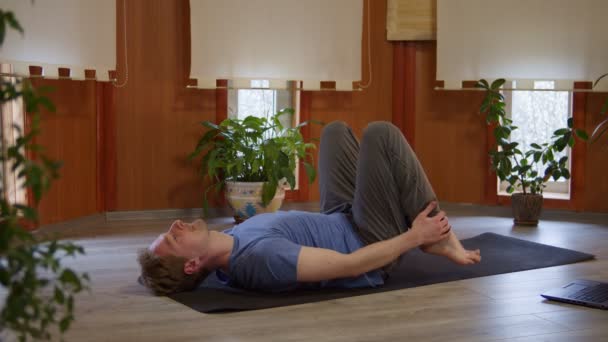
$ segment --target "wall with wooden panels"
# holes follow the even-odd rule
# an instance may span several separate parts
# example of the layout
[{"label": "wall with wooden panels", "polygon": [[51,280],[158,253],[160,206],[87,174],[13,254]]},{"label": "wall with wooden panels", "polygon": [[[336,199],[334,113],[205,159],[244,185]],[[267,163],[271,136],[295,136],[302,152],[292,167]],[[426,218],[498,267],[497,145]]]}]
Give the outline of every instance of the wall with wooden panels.
[{"label": "wall with wooden panels", "polygon": [[[189,72],[189,23],[188,0],[170,2],[157,0],[151,1],[136,0],[127,2],[127,45],[129,65],[129,81],[125,87],[116,90],[116,138],[117,144],[116,201],[112,210],[133,210],[199,207],[201,202],[202,185],[193,166],[184,160],[184,156],[191,150],[201,129],[196,125],[201,120],[216,120],[216,102],[215,91],[185,89],[184,84]],[[366,1],[364,10],[367,15],[371,4],[371,52],[372,82],[368,88],[360,92],[312,92],[310,118],[327,122],[341,120],[348,122],[358,134],[371,120],[391,120],[392,45],[385,40],[386,10],[386,1]],[[364,20],[363,34],[362,71],[364,83],[368,83],[367,20]],[[118,75],[124,75],[122,32],[118,29]],[[301,200],[318,200],[318,186],[315,182],[309,188],[309,195]],[[313,127],[311,136],[320,137],[320,127]],[[121,6],[117,6],[119,13],[118,22],[121,22]]]},{"label": "wall with wooden panels", "polygon": [[[359,137],[362,129],[361,124],[355,119],[355,115],[353,109],[353,97],[351,92],[340,92],[326,91],[324,92],[312,92],[310,104],[311,112],[311,119],[322,121],[328,123],[335,121],[343,121],[350,125]],[[313,183],[308,185],[309,189],[308,194],[308,198],[302,200],[315,201],[319,201],[319,190],[318,179]],[[311,138],[321,139],[322,126],[314,124],[310,128]],[[315,166],[317,166],[318,158],[315,158]],[[318,142],[315,142],[318,148]]]},{"label": "wall with wooden panels", "polygon": [[37,144],[42,145],[47,155],[53,159],[63,161],[63,166],[60,170],[61,177],[54,182],[50,190],[39,205],[40,224],[50,224],[97,213],[97,148],[96,81],[81,81],[34,79],[32,82],[35,87],[48,86],[54,89],[48,96],[56,106],[56,113],[42,112],[41,133],[36,139]]},{"label": "wall with wooden panels", "polygon": [[[216,90],[188,90],[185,86],[189,73],[189,2],[185,0],[173,1],[151,0],[128,0],[126,8],[128,79],[124,87],[112,89],[114,108],[103,107],[105,111],[113,109],[110,126],[104,128],[106,136],[115,137],[115,168],[101,168],[107,173],[100,177],[113,177],[113,180],[100,182],[101,186],[115,184],[115,189],[103,189],[103,209],[111,211],[201,207],[203,185],[198,176],[196,166],[185,159],[202,131],[198,122],[205,120],[217,120]],[[368,4],[371,4],[371,50],[372,82],[368,88],[360,92],[312,92],[310,118],[324,121],[342,120],[351,124],[358,135],[371,120],[391,120],[392,45],[385,40],[385,25],[386,1],[366,1],[365,13],[369,11]],[[127,73],[125,59],[122,0],[117,0],[117,59],[119,83],[123,83]],[[362,72],[364,84],[369,82],[367,23],[365,19],[363,30]],[[308,196],[301,200],[318,200],[318,185],[314,183]],[[310,136],[320,137],[320,128],[314,126]],[[95,92],[85,96],[85,101],[95,101]],[[67,81],[65,90],[78,86]],[[66,214],[56,218],[64,220],[74,216]],[[71,104],[69,99],[57,99],[60,103]],[[64,205],[73,205],[67,199]],[[95,201],[93,196],[86,201]]]},{"label": "wall with wooden panels", "polygon": [[[415,117],[415,150],[440,200],[448,202],[490,204],[484,193],[493,189],[487,189],[485,180],[489,171],[486,142],[488,131],[484,117],[478,113],[483,96],[482,92],[462,91],[433,91],[435,78],[436,42],[416,42],[416,83],[415,100],[416,104]],[[608,202],[606,196],[608,189],[608,135],[594,144],[587,144],[584,149],[584,156],[577,156],[584,159],[584,185],[576,190],[582,192],[582,205],[557,202],[547,203],[548,207],[577,209],[587,211],[608,212]],[[603,118],[598,114],[607,94],[590,94],[583,97],[585,104],[585,128],[590,133]],[[506,205],[509,201],[498,201]]]},{"label": "wall with wooden panels", "polygon": [[435,91],[435,70],[436,42],[417,42],[416,47],[416,101],[415,120],[416,132],[415,150],[440,200],[451,202],[483,203],[486,155],[485,149],[486,129],[485,121],[479,113],[479,107],[483,98],[483,93],[460,91]]},{"label": "wall with wooden panels", "polygon": [[[116,146],[115,193],[103,188],[104,194],[111,194],[106,210],[144,210],[200,207],[203,185],[196,173],[196,166],[185,160],[202,130],[198,124],[202,120],[217,120],[216,90],[198,90],[185,88],[189,70],[189,24],[188,1],[129,0],[127,4],[127,43],[129,78],[125,87],[114,89],[115,110],[112,129]],[[471,92],[434,92],[436,47],[434,42],[416,42],[415,47],[415,148],[440,200],[452,202],[484,203],[484,198],[487,156],[485,143],[487,131],[483,118],[477,113],[483,94]],[[44,224],[96,213],[95,188],[96,166],[94,157],[95,141],[95,86],[73,81],[36,81],[56,85],[59,91],[52,96],[59,109],[75,120],[50,119],[44,122],[45,133],[41,140],[56,157],[66,161],[63,179],[57,183],[41,207]],[[360,92],[311,91],[309,98],[309,118],[329,122],[340,119],[351,125],[358,137],[369,122],[379,120],[392,121],[393,44],[385,41],[386,1],[366,1],[365,13],[369,11],[366,4],[371,4],[371,49],[372,81],[370,87]],[[586,184],[584,200],[585,210],[608,211],[608,202],[603,199],[608,190],[608,181],[605,174],[608,154],[604,143],[588,147],[585,171]],[[600,95],[588,95],[587,129],[591,130],[599,120]],[[124,81],[125,69],[123,29],[117,29],[119,82]],[[364,20],[362,82],[368,83],[367,24]],[[318,201],[318,183],[314,182],[301,200]],[[118,23],[122,23],[122,0],[117,0]],[[311,137],[320,137],[321,127],[311,126]],[[80,162],[76,168],[74,160]]]},{"label": "wall with wooden panels", "polygon": [[[370,40],[372,78],[369,87],[359,92],[352,92],[352,100],[353,128],[357,134],[365,128],[369,122],[378,120],[391,121],[392,117],[392,91],[393,69],[393,44],[386,40],[386,0],[374,1],[367,0],[365,9],[367,14],[369,9],[371,32],[370,30],[371,42]],[[369,68],[368,57],[367,24],[365,20],[363,26],[362,76],[363,84],[367,84],[369,80],[368,75]]]},{"label": "wall with wooden panels", "polygon": [[[584,207],[584,211],[608,212],[608,134],[604,134],[597,142],[587,144],[585,168]],[[587,94],[586,129],[591,135],[592,130],[607,116],[600,116],[600,110],[602,105],[608,96],[605,92],[604,94]]]},{"label": "wall with wooden panels", "polygon": [[[129,0],[127,4],[127,43],[129,80],[124,88],[116,89],[116,192],[115,205],[111,210],[142,210],[201,207],[203,186],[197,175],[196,167],[185,159],[188,153],[192,151],[199,135],[202,131],[199,122],[205,120],[215,120],[215,91],[189,89],[185,87],[189,72],[189,13],[187,0],[174,1],[152,0]],[[118,75],[124,75],[124,53],[122,31],[118,29]],[[119,13],[118,22],[122,22],[122,6],[117,6]]]}]

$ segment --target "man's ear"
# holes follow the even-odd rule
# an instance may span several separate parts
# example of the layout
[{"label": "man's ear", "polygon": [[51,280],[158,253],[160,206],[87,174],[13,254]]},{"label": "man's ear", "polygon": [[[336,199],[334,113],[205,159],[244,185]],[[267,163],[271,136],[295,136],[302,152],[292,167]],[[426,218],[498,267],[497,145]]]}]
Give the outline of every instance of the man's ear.
[{"label": "man's ear", "polygon": [[199,258],[195,258],[188,260],[184,265],[184,273],[190,275],[195,273],[199,271],[202,267],[202,263]]}]

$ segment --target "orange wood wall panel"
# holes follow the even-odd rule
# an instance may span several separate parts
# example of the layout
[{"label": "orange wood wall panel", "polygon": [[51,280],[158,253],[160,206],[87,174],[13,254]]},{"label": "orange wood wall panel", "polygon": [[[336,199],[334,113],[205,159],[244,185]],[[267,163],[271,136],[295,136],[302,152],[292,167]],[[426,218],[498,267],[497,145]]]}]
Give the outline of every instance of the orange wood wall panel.
[{"label": "orange wood wall panel", "polygon": [[63,161],[63,166],[60,170],[61,177],[54,182],[49,192],[43,198],[39,206],[40,224],[49,224],[85,216],[97,213],[97,162],[96,81],[81,81],[33,79],[34,87],[49,86],[54,89],[48,96],[56,106],[56,113],[42,112],[41,133],[36,139],[37,144],[42,145],[47,155],[53,159]]},{"label": "orange wood wall panel", "polygon": [[[352,93],[352,125],[357,135],[362,131],[369,122],[381,120],[392,121],[392,92],[393,70],[393,43],[386,41],[386,0],[378,1],[365,1],[365,15],[370,14],[371,38],[370,42],[372,78],[370,86],[362,91]],[[362,56],[362,79],[364,86],[369,80],[368,73],[369,69],[368,64],[367,21],[364,15],[363,29]]]},{"label": "orange wood wall panel", "polygon": [[[319,91],[317,92],[309,92],[305,98],[309,103],[310,118],[328,123],[335,121],[343,121],[352,127],[356,135],[360,137],[365,121],[356,119],[353,107],[353,94],[350,92]],[[320,197],[318,181],[318,176],[314,183],[308,185],[308,196],[302,199],[306,201],[318,201]],[[321,136],[322,126],[314,124],[312,124],[309,131],[311,138],[319,139]],[[318,166],[318,149],[314,160],[315,166]],[[368,119],[373,122],[373,117]],[[318,142],[315,142],[318,148]]]},{"label": "orange wood wall panel", "polygon": [[[587,143],[585,170],[584,211],[608,212],[608,134],[604,134],[596,143]],[[586,129],[590,135],[594,129],[607,116],[600,116],[600,110],[602,105],[608,96],[606,93],[600,94],[596,94],[592,93],[587,96]]]},{"label": "orange wood wall panel", "polygon": [[[215,90],[205,90],[187,89],[185,86],[189,77],[190,60],[189,35],[189,2],[185,0],[174,1],[154,0],[129,0],[127,4],[127,43],[129,80],[125,87],[116,89],[116,210],[139,210],[201,207],[203,186],[198,176],[196,166],[185,159],[193,149],[202,129],[198,122],[205,120],[215,120]],[[118,74],[124,76],[124,55],[122,31],[118,30],[117,36]],[[122,3],[118,0],[118,22],[121,23]]]},{"label": "orange wood wall panel", "polygon": [[392,101],[392,123],[399,128],[414,151],[416,150],[415,145],[415,140],[416,98],[417,89],[416,86],[417,73],[416,56],[417,42],[398,42],[393,42],[393,73],[392,92],[393,96]]},{"label": "orange wood wall panel", "polygon": [[98,212],[114,211],[116,207],[116,124],[116,108],[114,98],[114,85],[109,82],[97,82],[97,154],[98,169],[97,190],[97,202]]},{"label": "orange wood wall panel", "polygon": [[416,111],[415,125],[416,129],[415,140],[416,152],[440,201],[474,203],[483,203],[484,195],[484,182],[487,158],[485,150],[486,130],[485,120],[478,112],[484,94],[467,91],[435,91],[436,42],[418,42],[416,52]]}]

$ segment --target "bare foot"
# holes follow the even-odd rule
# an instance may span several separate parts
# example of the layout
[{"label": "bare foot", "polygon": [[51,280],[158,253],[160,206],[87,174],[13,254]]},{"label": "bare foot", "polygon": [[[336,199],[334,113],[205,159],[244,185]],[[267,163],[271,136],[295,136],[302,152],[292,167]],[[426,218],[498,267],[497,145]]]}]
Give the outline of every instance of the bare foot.
[{"label": "bare foot", "polygon": [[480,250],[478,249],[473,251],[464,249],[464,248],[454,233],[450,232],[450,236],[434,244],[426,246],[421,246],[421,250],[427,253],[446,257],[457,264],[464,265],[469,265],[477,263],[481,261]]}]

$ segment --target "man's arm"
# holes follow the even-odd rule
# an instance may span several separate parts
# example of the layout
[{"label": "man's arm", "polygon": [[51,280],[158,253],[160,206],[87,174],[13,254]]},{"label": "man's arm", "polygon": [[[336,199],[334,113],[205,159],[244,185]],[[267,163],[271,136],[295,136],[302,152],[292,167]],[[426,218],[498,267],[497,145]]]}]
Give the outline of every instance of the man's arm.
[{"label": "man's arm", "polygon": [[300,282],[314,282],[341,278],[356,277],[367,272],[383,267],[396,259],[402,254],[411,249],[419,246],[421,242],[409,231],[391,239],[374,243],[366,246],[350,254],[344,254],[328,249],[309,247],[302,247],[298,260],[297,271],[297,280]]},{"label": "man's arm", "polygon": [[354,277],[382,267],[390,263],[409,250],[424,244],[436,242],[448,236],[450,229],[445,213],[441,212],[432,218],[427,216],[436,207],[436,203],[431,203],[425,210],[420,213],[414,221],[411,229],[393,238],[368,245],[350,254],[344,254],[328,249],[309,247],[302,247],[298,260],[297,269],[297,281],[302,282],[314,282],[341,278]]}]

